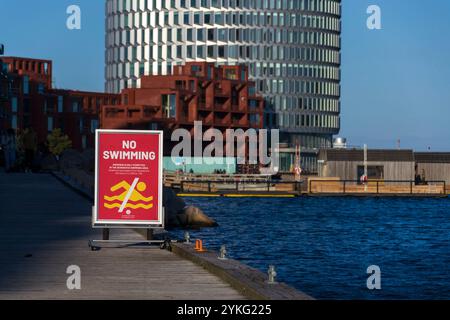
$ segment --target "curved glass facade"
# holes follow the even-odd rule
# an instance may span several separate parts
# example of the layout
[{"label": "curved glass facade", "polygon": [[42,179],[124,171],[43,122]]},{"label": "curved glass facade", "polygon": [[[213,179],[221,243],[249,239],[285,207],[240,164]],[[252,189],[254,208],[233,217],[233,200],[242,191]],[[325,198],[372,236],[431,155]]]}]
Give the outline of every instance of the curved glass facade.
[{"label": "curved glass facade", "polygon": [[221,64],[247,64],[258,91],[266,97],[266,126],[281,128],[285,142],[301,144],[305,150],[332,145],[332,134],[338,134],[340,125],[340,62],[341,0],[106,0],[106,23],[106,91],[119,92],[122,88],[139,86],[140,75],[171,73],[173,65],[183,64],[187,61],[206,61]]}]

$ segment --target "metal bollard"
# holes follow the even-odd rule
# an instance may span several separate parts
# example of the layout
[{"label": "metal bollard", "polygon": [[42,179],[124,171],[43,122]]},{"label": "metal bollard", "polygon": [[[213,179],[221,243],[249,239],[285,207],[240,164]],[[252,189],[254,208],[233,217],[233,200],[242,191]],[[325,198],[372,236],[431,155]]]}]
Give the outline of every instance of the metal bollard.
[{"label": "metal bollard", "polygon": [[270,284],[274,284],[276,283],[276,279],[275,281],[277,274],[275,268],[275,266],[271,265],[268,270],[268,283]]},{"label": "metal bollard", "polygon": [[218,259],[223,260],[227,260],[226,254],[227,254],[226,246],[224,245],[222,245],[220,250],[220,254]]},{"label": "metal bollard", "polygon": [[190,236],[189,232],[186,231],[184,235],[185,243],[190,244]]}]

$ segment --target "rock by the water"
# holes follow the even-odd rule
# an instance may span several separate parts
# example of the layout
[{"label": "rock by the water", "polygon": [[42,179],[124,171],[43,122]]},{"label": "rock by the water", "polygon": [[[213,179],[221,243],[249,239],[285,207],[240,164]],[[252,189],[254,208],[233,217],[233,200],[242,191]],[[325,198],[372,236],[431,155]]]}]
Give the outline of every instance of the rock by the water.
[{"label": "rock by the water", "polygon": [[178,197],[172,189],[164,187],[163,190],[163,205],[165,208],[165,222],[166,226],[173,227],[179,227],[180,225],[177,216],[182,213],[186,205],[186,204],[182,198]]},{"label": "rock by the water", "polygon": [[181,226],[186,227],[198,228],[203,227],[216,227],[218,226],[217,222],[207,216],[202,210],[198,208],[193,206],[189,206],[184,209],[182,214],[178,214],[178,219]]},{"label": "rock by the water", "polygon": [[163,192],[163,204],[165,208],[165,221],[166,226],[174,228],[180,227],[185,228],[193,228],[210,227],[214,227],[218,225],[214,220],[210,218],[205,214],[199,208],[191,206],[187,206],[184,200],[176,195],[176,194],[172,189],[164,187]]}]

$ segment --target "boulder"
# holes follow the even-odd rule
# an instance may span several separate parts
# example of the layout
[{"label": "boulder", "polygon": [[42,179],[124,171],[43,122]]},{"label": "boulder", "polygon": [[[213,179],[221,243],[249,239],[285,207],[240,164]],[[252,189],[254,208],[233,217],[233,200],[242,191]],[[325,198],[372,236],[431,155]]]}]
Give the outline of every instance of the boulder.
[{"label": "boulder", "polygon": [[204,214],[202,210],[198,208],[193,206],[189,206],[184,209],[182,214],[179,214],[177,218],[179,222],[182,227],[193,228],[212,227],[216,227],[218,226],[217,222],[210,218],[205,214]]},{"label": "boulder", "polygon": [[192,206],[187,206],[184,200],[176,195],[176,193],[172,189],[164,187],[163,192],[163,204],[165,208],[165,212],[166,226],[172,228],[192,228],[211,227],[215,227],[219,225],[212,219],[202,212],[202,210],[196,207]]},{"label": "boulder", "polygon": [[183,211],[186,206],[186,204],[182,198],[178,197],[172,189],[164,187],[163,190],[163,205],[165,208],[165,222],[166,226],[173,227],[181,227],[177,218],[177,215],[183,213]]}]

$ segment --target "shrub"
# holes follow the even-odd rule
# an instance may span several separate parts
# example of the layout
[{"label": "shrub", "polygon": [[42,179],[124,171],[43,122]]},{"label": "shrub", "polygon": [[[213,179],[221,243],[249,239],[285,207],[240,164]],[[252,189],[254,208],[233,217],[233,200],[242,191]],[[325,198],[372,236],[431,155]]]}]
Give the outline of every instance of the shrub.
[{"label": "shrub", "polygon": [[72,147],[72,142],[67,135],[63,135],[61,129],[57,128],[52,131],[52,133],[47,136],[47,140],[49,151],[54,155],[58,157],[66,150]]}]

